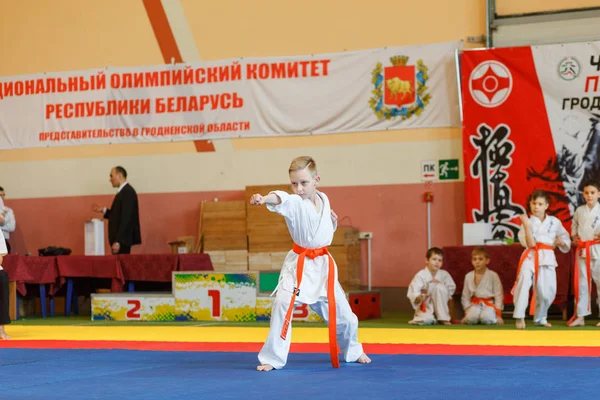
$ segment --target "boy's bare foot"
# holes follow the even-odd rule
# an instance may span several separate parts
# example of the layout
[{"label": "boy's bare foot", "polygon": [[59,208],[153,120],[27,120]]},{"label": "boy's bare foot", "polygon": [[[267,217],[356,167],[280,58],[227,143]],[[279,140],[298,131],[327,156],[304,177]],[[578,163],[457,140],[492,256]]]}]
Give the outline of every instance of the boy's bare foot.
[{"label": "boy's bare foot", "polygon": [[408,323],[408,324],[413,325],[418,325],[418,323],[413,320],[410,320]]},{"label": "boy's bare foot", "polygon": [[526,328],[526,324],[524,320],[525,319],[517,319],[515,325],[517,330],[518,329],[524,329]]},{"label": "boy's bare foot", "polygon": [[9,336],[4,332],[3,332],[1,333],[0,334],[0,340],[9,340],[12,338]]},{"label": "boy's bare foot", "polygon": [[585,322],[584,317],[573,317],[566,325],[570,327],[585,326]]},{"label": "boy's bare foot", "polygon": [[364,353],[356,360],[357,363],[366,364],[371,363],[371,359]]},{"label": "boy's bare foot", "polygon": [[257,366],[256,370],[259,371],[267,372],[272,370],[275,368],[269,364],[264,364]]},{"label": "boy's bare foot", "polygon": [[552,327],[552,325],[550,323],[546,322],[547,323],[539,324],[535,324],[538,326],[545,327],[550,328],[548,327]]},{"label": "boy's bare foot", "polygon": [[449,321],[439,321],[440,323],[447,326],[448,326],[453,324]]},{"label": "boy's bare foot", "polygon": [[600,327],[600,323],[599,322],[596,326],[596,327]]}]

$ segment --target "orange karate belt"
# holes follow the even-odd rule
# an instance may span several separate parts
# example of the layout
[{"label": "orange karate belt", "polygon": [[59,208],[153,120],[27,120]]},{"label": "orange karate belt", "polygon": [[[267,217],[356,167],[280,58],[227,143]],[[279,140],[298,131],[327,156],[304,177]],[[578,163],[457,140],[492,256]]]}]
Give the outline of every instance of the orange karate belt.
[{"label": "orange karate belt", "polygon": [[294,289],[286,315],[280,336],[285,341],[294,309],[296,296],[300,295],[300,289],[303,273],[305,258],[314,259],[319,256],[328,255],[328,280],[327,285],[328,315],[329,344],[331,361],[334,368],[340,368],[338,355],[338,351],[336,335],[336,326],[337,320],[336,316],[335,289],[335,265],[332,257],[326,247],[311,249],[304,248],[294,243],[292,250],[298,255],[297,268],[297,285]]},{"label": "orange karate belt", "polygon": [[575,305],[575,313],[573,317],[568,321],[568,325],[572,323],[577,317],[577,306],[579,302],[579,268],[577,258],[583,249],[585,249],[586,269],[587,276],[588,296],[588,303],[587,310],[590,311],[591,287],[591,246],[598,244],[600,244],[600,240],[595,239],[593,240],[583,241],[579,241],[576,251],[576,259],[574,263],[574,283]]},{"label": "orange karate belt", "polygon": [[419,307],[422,312],[425,313],[427,309],[426,303],[426,299],[421,302],[420,307]]},{"label": "orange karate belt", "polygon": [[485,305],[494,309],[497,316],[501,318],[501,310],[495,306],[494,302],[493,304],[494,299],[493,297],[485,298],[479,298],[475,296],[472,296],[471,301],[472,305],[478,305],[482,303]]},{"label": "orange karate belt", "polygon": [[553,247],[550,245],[541,243],[537,243],[535,247],[531,247],[526,249],[523,253],[520,259],[517,272],[517,278],[513,287],[510,294],[514,293],[519,277],[520,271],[523,263],[528,256],[530,252],[534,251],[534,271],[533,290],[533,294],[530,303],[530,307],[529,314],[533,316],[535,313],[536,295],[536,291],[539,267],[539,250],[553,250]]}]

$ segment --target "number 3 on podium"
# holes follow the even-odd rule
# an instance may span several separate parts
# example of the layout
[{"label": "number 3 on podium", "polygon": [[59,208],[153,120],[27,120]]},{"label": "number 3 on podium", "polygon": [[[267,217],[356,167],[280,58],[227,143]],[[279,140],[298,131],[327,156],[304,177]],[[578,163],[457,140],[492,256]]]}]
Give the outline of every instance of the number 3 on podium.
[{"label": "number 3 on podium", "polygon": [[221,317],[221,310],[220,291],[218,290],[208,290],[208,296],[212,298],[212,307],[211,316],[217,318]]}]

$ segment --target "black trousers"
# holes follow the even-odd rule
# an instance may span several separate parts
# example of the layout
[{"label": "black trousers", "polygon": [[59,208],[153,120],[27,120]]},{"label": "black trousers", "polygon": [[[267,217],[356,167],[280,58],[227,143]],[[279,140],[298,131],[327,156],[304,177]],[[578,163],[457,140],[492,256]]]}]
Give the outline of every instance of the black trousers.
[{"label": "black trousers", "polygon": [[9,284],[8,275],[5,270],[0,270],[0,325],[10,324],[9,307]]},{"label": "black trousers", "polygon": [[130,254],[131,252],[131,246],[120,245],[119,251],[118,254]]}]

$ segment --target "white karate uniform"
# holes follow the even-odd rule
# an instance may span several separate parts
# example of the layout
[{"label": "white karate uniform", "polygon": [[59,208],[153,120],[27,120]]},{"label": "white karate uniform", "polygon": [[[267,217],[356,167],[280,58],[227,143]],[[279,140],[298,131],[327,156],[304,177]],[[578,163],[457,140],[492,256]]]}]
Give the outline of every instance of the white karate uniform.
[{"label": "white karate uniform", "polygon": [[487,299],[494,298],[491,302],[498,310],[503,311],[503,288],[498,274],[492,270],[486,269],[478,285],[475,282],[475,270],[466,274],[461,299],[461,303],[465,312],[466,324],[479,324],[490,325],[498,323],[495,309],[483,303],[475,304],[472,303],[473,296],[482,299]]},{"label": "white karate uniform", "polygon": [[[585,204],[577,208],[573,219],[572,228],[572,234],[579,236],[580,241],[596,240],[596,235],[600,233],[600,204],[596,204],[591,210]],[[576,312],[577,316],[586,316],[591,314],[589,305],[591,293],[588,293],[588,282],[586,260],[586,251],[583,249],[577,253],[577,265],[579,272],[579,300],[576,306]],[[600,245],[593,245],[590,249],[591,263],[590,263],[592,279],[595,282],[598,293],[597,301],[600,306]]]},{"label": "white karate uniform", "polygon": [[[454,293],[456,288],[455,282],[447,271],[440,269],[436,272],[435,279],[440,283],[430,283],[434,278],[427,267],[417,272],[409,286],[407,295],[415,312],[413,319],[411,323],[426,325],[436,324],[437,321],[450,321],[448,302],[450,298]],[[421,309],[421,303],[415,304],[415,300],[425,291],[428,296],[425,300],[426,310],[424,313]]]},{"label": "white karate uniform", "polygon": [[[299,195],[291,195],[282,191],[274,191],[282,201],[277,205],[266,205],[269,210],[284,216],[293,241],[301,247],[309,249],[322,248],[331,244],[335,228],[332,220],[329,200],[324,193],[317,191],[317,199],[322,203],[318,213],[312,202],[308,199],[303,200]],[[280,276],[272,309],[269,335],[258,356],[260,364],[269,364],[278,370],[286,364],[292,336],[292,327],[291,320],[285,341],[280,336],[297,278],[296,274],[298,255],[294,251],[290,251],[284,261]],[[327,287],[329,258],[325,255],[311,259],[306,256],[299,294],[296,298],[295,305],[308,304],[328,324],[328,310]],[[346,362],[355,362],[363,353],[363,349],[358,340],[358,319],[352,311],[342,288],[337,279],[337,264],[335,270],[335,295],[337,326],[336,324],[337,341]]]},{"label": "white karate uniform", "polygon": [[[0,235],[0,256],[4,256],[8,254],[6,243],[3,236]],[[0,264],[0,270],[3,270],[1,263]]]},{"label": "white karate uniform", "polygon": [[[540,249],[539,254],[539,265],[536,289],[536,304],[534,316],[534,324],[541,325],[547,323],[547,313],[556,295],[556,271],[557,263],[554,250]],[[547,215],[543,222],[535,216],[530,217],[530,226],[535,243],[541,243],[553,246],[556,238],[560,237],[564,243],[558,248],[564,253],[570,252],[570,236],[558,218]],[[525,318],[525,312],[529,302],[529,293],[533,283],[535,268],[534,255],[535,251],[531,251],[523,262],[514,290],[514,309],[513,318],[518,319]],[[518,235],[521,245],[528,248],[524,230],[522,226]]]}]

